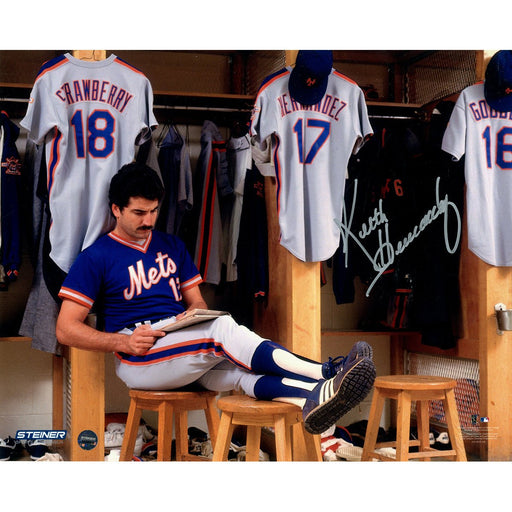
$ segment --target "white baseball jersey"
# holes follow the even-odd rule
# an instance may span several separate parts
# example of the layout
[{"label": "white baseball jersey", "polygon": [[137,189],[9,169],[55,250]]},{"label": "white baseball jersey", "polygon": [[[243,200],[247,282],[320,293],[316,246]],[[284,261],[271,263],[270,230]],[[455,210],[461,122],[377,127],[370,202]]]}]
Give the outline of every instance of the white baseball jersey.
[{"label": "white baseball jersey", "polygon": [[29,137],[37,144],[46,143],[47,183],[52,224],[50,229],[51,259],[66,273],[77,255],[114,226],[108,205],[108,191],[111,178],[125,164],[133,161],[136,143],[143,143],[157,123],[152,111],[153,95],[149,80],[140,72],[114,55],[102,61],[81,61],[66,53],[44,64],[36,77],[26,115],[20,124],[29,131]]},{"label": "white baseball jersey", "polygon": [[442,141],[442,149],[458,160],[465,154],[466,199],[468,230],[468,248],[481,259],[494,266],[512,266],[512,112],[498,112],[492,109],[485,100],[483,82],[463,89],[456,103]]},{"label": "white baseball jersey", "polygon": [[281,234],[281,244],[301,261],[323,261],[331,257],[339,246],[340,231],[333,219],[341,220],[348,161],[352,153],[358,151],[367,136],[373,133],[369,121],[363,93],[357,84],[333,69],[329,77],[326,93],[317,105],[303,106],[291,97],[288,88],[291,66],[266,78],[258,92],[251,121],[251,136],[262,142],[272,135],[273,159],[277,182],[278,215]]}]

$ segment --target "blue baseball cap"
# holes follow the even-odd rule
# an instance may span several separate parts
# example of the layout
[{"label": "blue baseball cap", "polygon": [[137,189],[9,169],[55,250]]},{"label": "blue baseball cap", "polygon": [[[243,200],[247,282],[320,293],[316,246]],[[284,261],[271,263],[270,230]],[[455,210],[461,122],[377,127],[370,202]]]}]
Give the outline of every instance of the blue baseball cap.
[{"label": "blue baseball cap", "polygon": [[485,75],[484,90],[485,99],[492,108],[498,111],[504,112],[508,112],[512,111],[512,50],[500,50],[492,57],[488,64]]},{"label": "blue baseball cap", "polygon": [[318,103],[324,95],[327,88],[328,78],[331,72],[333,64],[333,58],[332,51],[328,50],[300,50],[297,56],[296,63],[290,75],[289,84],[289,89],[291,97],[303,105],[314,105]]}]

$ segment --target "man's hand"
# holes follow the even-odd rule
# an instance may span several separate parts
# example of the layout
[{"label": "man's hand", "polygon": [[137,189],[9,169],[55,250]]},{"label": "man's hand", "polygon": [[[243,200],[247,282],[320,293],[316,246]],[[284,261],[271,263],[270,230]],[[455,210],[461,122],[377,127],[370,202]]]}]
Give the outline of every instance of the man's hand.
[{"label": "man's hand", "polygon": [[132,334],[127,336],[127,340],[126,342],[127,348],[124,352],[135,355],[144,355],[154,344],[158,339],[166,335],[166,332],[158,330],[153,330],[150,325],[143,324],[135,329]]},{"label": "man's hand", "polygon": [[180,320],[184,318],[192,311],[197,308],[192,308],[191,310],[189,307],[189,309],[177,315],[176,316],[176,321]]}]

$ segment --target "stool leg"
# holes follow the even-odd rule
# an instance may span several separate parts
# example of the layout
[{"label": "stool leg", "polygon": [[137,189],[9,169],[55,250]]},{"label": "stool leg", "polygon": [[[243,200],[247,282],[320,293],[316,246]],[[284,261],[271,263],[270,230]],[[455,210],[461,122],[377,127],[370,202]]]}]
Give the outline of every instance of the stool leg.
[{"label": "stool leg", "polygon": [[[429,423],[428,402],[424,400],[418,400],[416,403],[416,411],[418,431],[418,438],[420,442],[419,450],[423,452],[430,448],[429,437]],[[429,457],[425,457],[421,460],[429,461],[432,459]]]},{"label": "stool leg", "polygon": [[158,408],[158,430],[157,453],[157,461],[167,461],[171,459],[172,431],[172,427],[173,409],[171,403],[163,401]]},{"label": "stool leg", "polygon": [[213,461],[218,462],[227,460],[231,440],[234,429],[234,426],[232,422],[232,413],[222,412],[216,441],[214,447]]},{"label": "stool leg", "polygon": [[286,418],[283,416],[278,416],[274,421],[275,438],[276,446],[276,457],[277,461],[291,461],[292,459],[291,439],[290,432],[291,426],[286,422]]},{"label": "stool leg", "polygon": [[292,429],[292,447],[293,445],[293,436],[299,433],[303,438],[305,446],[307,459],[309,461],[313,461],[318,462],[322,461],[322,457],[320,443],[320,435],[313,435],[309,433],[305,430],[304,424],[301,420],[295,427],[295,430]]},{"label": "stool leg", "polygon": [[452,389],[446,391],[446,397],[443,403],[449,434],[453,449],[456,450],[456,461],[467,461],[464,443],[463,441],[455,398],[454,390]]},{"label": "stool leg", "polygon": [[186,460],[186,455],[188,455],[188,412],[185,410],[175,410],[175,421],[174,425],[175,429],[176,449],[176,461],[181,461]]},{"label": "stool leg", "polygon": [[207,405],[205,410],[205,414],[210,437],[212,448],[216,447],[215,446],[219,429],[220,419],[217,409],[216,404],[216,397],[208,397],[207,400]]},{"label": "stool leg", "polygon": [[132,459],[142,411],[142,410],[137,407],[137,403],[135,399],[132,399],[130,403],[126,426],[120,455],[120,461],[131,461]]},{"label": "stool leg", "polygon": [[383,409],[384,405],[385,397],[381,394],[377,388],[374,388],[374,394],[372,399],[367,428],[361,461],[368,461],[372,460],[371,454],[375,449]]},{"label": "stool leg", "polygon": [[251,462],[259,461],[259,455],[261,435],[261,427],[249,425],[247,428],[246,453],[246,461],[253,461]]},{"label": "stool leg", "polygon": [[405,391],[401,391],[398,396],[397,413],[397,435],[396,458],[397,461],[407,461],[409,452],[410,425],[411,401],[410,393]]}]

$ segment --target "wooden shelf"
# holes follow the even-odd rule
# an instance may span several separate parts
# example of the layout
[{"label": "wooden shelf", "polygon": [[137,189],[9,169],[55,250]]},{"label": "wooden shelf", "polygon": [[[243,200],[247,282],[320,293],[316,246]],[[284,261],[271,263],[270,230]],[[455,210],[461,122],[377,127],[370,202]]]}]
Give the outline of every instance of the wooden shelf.
[{"label": "wooden shelf", "polygon": [[250,95],[226,94],[202,93],[189,93],[174,91],[153,91],[155,104],[161,102],[165,105],[180,105],[192,107],[204,107],[233,108],[234,105],[243,108],[252,108],[256,96]]},{"label": "wooden shelf", "polygon": [[[153,99],[155,116],[159,122],[172,121],[176,123],[203,123],[206,113],[215,121],[230,123],[232,119],[237,119],[242,117],[248,121],[256,96],[248,95],[201,93],[191,93],[171,91],[163,91],[155,90]],[[0,109],[6,109],[5,104],[9,104],[8,114],[13,118],[23,117],[26,111],[26,105],[29,100],[32,85],[24,84],[0,82]]]},{"label": "wooden shelf", "polygon": [[322,336],[351,336],[355,335],[366,336],[409,336],[420,335],[419,331],[392,330],[367,331],[359,330],[343,330],[327,329],[322,331]]},{"label": "wooden shelf", "polygon": [[28,337],[17,336],[14,336],[10,337],[0,337],[0,342],[28,342],[32,341],[32,338]]},{"label": "wooden shelf", "polygon": [[160,123],[172,121],[177,124],[203,124],[206,115],[210,120],[222,125],[230,125],[235,121],[240,121],[245,124],[249,122],[250,115],[256,97],[249,95],[175,92],[169,91],[154,91],[153,109],[157,119]]},{"label": "wooden shelf", "polygon": [[[169,107],[201,108],[206,110],[218,108],[246,110],[251,110],[255,100],[255,95],[233,94],[199,93],[189,92],[153,90],[154,104],[157,108],[160,106]],[[29,84],[6,82],[0,82],[0,101],[28,101],[33,85]],[[417,104],[410,104],[382,101],[367,101],[367,106],[370,111],[380,111],[385,110],[408,111],[421,109],[423,105]]]},{"label": "wooden shelf", "polygon": [[395,339],[400,338],[404,339],[403,348],[410,352],[461,358],[465,359],[478,360],[478,344],[474,340],[462,338],[458,340],[457,347],[440,351],[438,347],[423,344],[421,340],[421,334],[419,331],[401,330],[378,330],[374,331],[352,330],[346,330],[326,329],[321,332],[322,337],[351,336],[371,337],[372,336],[388,336]]}]

